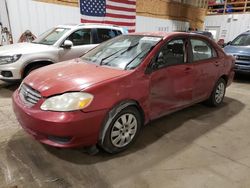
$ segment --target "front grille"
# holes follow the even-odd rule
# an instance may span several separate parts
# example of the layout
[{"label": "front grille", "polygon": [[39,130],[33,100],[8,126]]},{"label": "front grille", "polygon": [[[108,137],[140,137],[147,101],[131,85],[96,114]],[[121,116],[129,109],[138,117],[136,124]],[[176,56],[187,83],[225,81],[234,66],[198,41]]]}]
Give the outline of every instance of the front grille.
[{"label": "front grille", "polygon": [[19,95],[21,99],[25,104],[26,105],[30,107],[34,106],[41,98],[41,96],[39,92],[30,87],[25,84],[22,84],[20,87],[19,91]]},{"label": "front grille", "polygon": [[235,56],[236,58],[236,60],[249,61],[250,61],[250,56],[246,56],[239,55]]}]

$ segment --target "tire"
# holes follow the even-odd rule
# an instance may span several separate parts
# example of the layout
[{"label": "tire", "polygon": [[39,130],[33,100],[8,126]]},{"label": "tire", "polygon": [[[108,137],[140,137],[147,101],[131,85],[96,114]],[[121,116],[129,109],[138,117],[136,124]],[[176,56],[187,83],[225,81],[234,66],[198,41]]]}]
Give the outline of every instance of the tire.
[{"label": "tire", "polygon": [[38,65],[29,66],[31,67],[26,68],[24,74],[24,78],[27,76],[33,71],[46,65],[36,64]]},{"label": "tire", "polygon": [[[137,138],[141,128],[142,124],[142,120],[141,116],[139,112],[136,107],[129,106],[120,111],[118,114],[117,113],[108,126],[108,128],[104,136],[104,140],[103,141],[99,146],[107,152],[113,154],[118,153],[128,148],[136,139]],[[109,121],[108,119],[107,122]]]},{"label": "tire", "polygon": [[226,88],[226,81],[222,78],[220,78],[217,82],[209,98],[206,102],[207,105],[214,107],[216,107],[222,104],[225,94]]}]

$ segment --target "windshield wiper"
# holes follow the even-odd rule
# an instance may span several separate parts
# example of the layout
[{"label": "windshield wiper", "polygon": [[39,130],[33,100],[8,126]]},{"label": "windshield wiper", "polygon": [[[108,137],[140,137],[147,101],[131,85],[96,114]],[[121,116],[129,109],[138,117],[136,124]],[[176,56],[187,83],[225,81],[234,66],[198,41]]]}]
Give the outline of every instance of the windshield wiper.
[{"label": "windshield wiper", "polygon": [[[124,49],[120,49],[122,50],[119,50],[112,54],[106,57],[101,60],[100,65],[106,65],[110,62],[104,63],[103,63],[105,60],[118,53]],[[120,55],[121,55],[135,47],[140,43],[138,42],[139,43],[134,44],[136,45],[130,46],[125,50],[123,52],[122,51]]]},{"label": "windshield wiper", "polygon": [[122,52],[122,50],[123,49],[119,50],[112,54],[102,59],[101,58],[100,65],[106,65],[102,63],[104,62],[104,61],[110,57],[120,52],[121,50]]},{"label": "windshield wiper", "polygon": [[[141,52],[137,55],[128,63],[127,64],[124,69],[125,71],[129,65],[137,58],[144,52],[146,51],[143,51]],[[154,46],[150,47],[149,49],[142,57],[149,53],[154,47]]]},{"label": "windshield wiper", "polygon": [[121,53],[121,55],[128,51],[129,51],[135,47],[139,44],[139,42],[133,45],[128,47],[125,51]]}]

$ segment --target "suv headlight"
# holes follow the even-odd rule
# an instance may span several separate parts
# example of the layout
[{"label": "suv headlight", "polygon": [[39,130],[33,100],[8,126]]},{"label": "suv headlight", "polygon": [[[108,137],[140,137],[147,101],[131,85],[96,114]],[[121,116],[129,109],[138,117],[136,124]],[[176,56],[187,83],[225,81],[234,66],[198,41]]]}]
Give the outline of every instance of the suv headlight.
[{"label": "suv headlight", "polygon": [[64,112],[71,111],[80,110],[87,107],[92,101],[94,97],[91,94],[82,92],[70,92],[72,93],[67,93],[60,95],[48,98],[44,102],[41,106],[41,109],[45,111],[53,111]]},{"label": "suv headlight", "polygon": [[0,65],[6,64],[13,63],[20,59],[21,55],[22,54],[15,54],[17,55],[7,56],[0,56]]}]

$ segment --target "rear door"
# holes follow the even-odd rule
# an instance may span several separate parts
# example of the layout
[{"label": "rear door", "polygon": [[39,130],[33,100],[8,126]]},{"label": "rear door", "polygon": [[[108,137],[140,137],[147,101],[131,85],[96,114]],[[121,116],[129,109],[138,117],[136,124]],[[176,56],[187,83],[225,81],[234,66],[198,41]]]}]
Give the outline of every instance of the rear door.
[{"label": "rear door", "polygon": [[210,94],[218,78],[219,71],[219,67],[221,64],[220,60],[214,48],[213,47],[207,40],[199,38],[190,38],[190,46],[192,50],[192,61],[195,78],[194,83],[193,101],[195,102],[203,100],[207,98]]},{"label": "rear door", "polygon": [[187,42],[186,38],[176,38],[166,43],[161,49],[156,56],[154,61],[151,65],[153,71],[150,76],[150,103],[151,107],[150,114],[151,118],[154,119],[167,113],[171,111],[191,103],[192,99],[193,85],[194,80],[193,75],[193,69],[192,64],[188,63],[187,54]]}]

